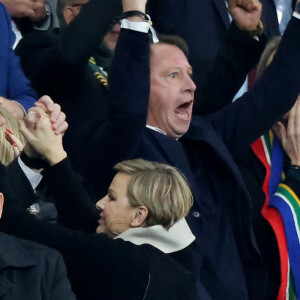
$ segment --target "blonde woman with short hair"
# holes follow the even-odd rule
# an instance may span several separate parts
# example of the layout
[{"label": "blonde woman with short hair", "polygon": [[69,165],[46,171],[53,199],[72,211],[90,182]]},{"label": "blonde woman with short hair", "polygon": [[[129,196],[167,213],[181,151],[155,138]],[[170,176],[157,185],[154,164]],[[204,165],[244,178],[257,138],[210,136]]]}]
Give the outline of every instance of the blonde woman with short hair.
[{"label": "blonde woman with short hair", "polygon": [[[164,164],[137,159],[118,163],[115,167],[116,173],[106,195],[96,203],[98,211],[93,209],[93,202],[84,187],[82,178],[73,171],[62,145],[62,137],[53,133],[48,115],[38,113],[39,107],[29,111],[28,121],[34,120],[34,114],[38,114],[36,130],[32,133],[22,123],[21,130],[33,148],[49,163],[50,167],[43,171],[50,190],[56,196],[59,219],[87,232],[93,230],[99,234],[91,234],[73,231],[61,226],[38,221],[32,215],[26,214],[20,203],[9,194],[4,194],[9,199],[2,222],[1,229],[12,234],[48,245],[61,252],[65,260],[70,280],[77,299],[116,299],[129,300],[140,299],[157,300],[162,299],[183,300],[194,299],[196,274],[195,270],[197,263],[193,260],[192,255],[195,237],[190,230],[185,218],[193,202],[192,195],[185,177],[175,168]],[[6,181],[1,178],[0,187],[4,185]]]}]

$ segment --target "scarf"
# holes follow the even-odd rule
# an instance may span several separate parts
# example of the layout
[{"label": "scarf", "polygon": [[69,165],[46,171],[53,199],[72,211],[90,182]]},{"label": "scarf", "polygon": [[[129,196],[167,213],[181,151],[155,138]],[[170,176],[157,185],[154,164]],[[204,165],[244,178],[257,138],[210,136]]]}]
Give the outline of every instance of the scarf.
[{"label": "scarf", "polygon": [[278,300],[291,299],[297,299],[296,294],[300,295],[300,236],[299,232],[300,216],[300,202],[297,196],[290,187],[280,181],[284,180],[283,167],[283,150],[279,140],[270,130],[269,132],[253,143],[251,147],[254,152],[263,164],[266,170],[266,174],[263,185],[263,190],[266,197],[264,205],[261,212],[263,217],[269,222],[276,236],[278,246],[280,255],[281,277],[281,283],[279,293],[277,297]]}]

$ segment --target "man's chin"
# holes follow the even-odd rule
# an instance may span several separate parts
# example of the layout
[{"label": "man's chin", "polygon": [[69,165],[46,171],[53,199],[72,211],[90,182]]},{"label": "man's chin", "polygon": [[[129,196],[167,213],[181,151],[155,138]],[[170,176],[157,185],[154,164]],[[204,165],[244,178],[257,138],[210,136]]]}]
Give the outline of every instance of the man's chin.
[{"label": "man's chin", "polygon": [[176,129],[178,130],[171,130],[173,131],[168,134],[167,135],[172,137],[176,139],[178,139],[182,137],[187,131],[187,128],[186,130],[180,129]]},{"label": "man's chin", "polygon": [[96,229],[96,233],[98,234],[102,233],[106,233],[105,228],[101,225],[99,225]]},{"label": "man's chin", "polygon": [[186,122],[187,124],[184,126],[179,126],[181,127],[174,128],[174,136],[176,139],[180,138],[185,134],[186,134],[188,130],[190,125],[190,121]]}]

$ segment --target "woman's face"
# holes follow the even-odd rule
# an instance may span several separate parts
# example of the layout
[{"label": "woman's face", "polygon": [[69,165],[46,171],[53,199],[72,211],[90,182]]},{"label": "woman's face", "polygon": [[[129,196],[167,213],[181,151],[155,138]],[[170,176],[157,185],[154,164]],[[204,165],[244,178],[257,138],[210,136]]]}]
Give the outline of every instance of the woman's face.
[{"label": "woman's face", "polygon": [[130,228],[135,214],[137,209],[132,207],[129,202],[127,195],[127,191],[128,183],[130,179],[129,175],[122,173],[118,173],[114,178],[108,190],[108,194],[96,203],[96,207],[101,211],[100,215],[101,219],[99,219],[98,224],[99,224],[96,229],[96,233],[105,233],[112,237],[120,234]]}]

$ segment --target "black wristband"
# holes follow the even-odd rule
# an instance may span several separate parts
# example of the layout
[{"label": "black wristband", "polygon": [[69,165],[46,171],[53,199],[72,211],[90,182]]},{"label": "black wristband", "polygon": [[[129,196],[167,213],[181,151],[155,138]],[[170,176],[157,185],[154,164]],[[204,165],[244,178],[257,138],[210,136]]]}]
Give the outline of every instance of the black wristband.
[{"label": "black wristband", "polygon": [[34,158],[27,156],[25,152],[22,152],[20,156],[21,160],[23,161],[25,165],[32,169],[44,169],[50,167],[49,163],[46,161],[42,159]]},{"label": "black wristband", "polygon": [[135,16],[138,16],[144,18],[146,22],[150,21],[150,19],[148,15],[140,11],[134,10],[130,11],[128,11],[121,14],[120,16],[120,20]]},{"label": "black wristband", "polygon": [[300,166],[298,165],[290,165],[290,169],[297,170],[299,171],[300,170]]},{"label": "black wristband", "polygon": [[247,32],[251,35],[250,36],[254,37],[257,36],[262,36],[262,35],[264,31],[264,27],[262,21],[260,20],[256,28],[257,29],[251,30],[253,31],[249,31]]},{"label": "black wristband", "polygon": [[290,165],[287,172],[287,179],[288,177],[293,179],[300,180],[300,166],[296,165]]}]

